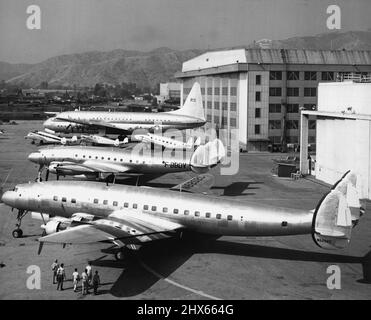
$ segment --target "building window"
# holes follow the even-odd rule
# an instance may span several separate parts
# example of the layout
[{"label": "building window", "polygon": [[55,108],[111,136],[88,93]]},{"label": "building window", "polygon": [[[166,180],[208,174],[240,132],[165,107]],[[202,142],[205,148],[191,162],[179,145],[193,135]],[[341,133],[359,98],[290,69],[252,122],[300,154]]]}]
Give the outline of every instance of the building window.
[{"label": "building window", "polygon": [[325,81],[333,81],[334,79],[334,72],[330,72],[326,71],[327,72],[322,72],[321,77],[322,80]]},{"label": "building window", "polygon": [[214,104],[214,109],[219,110],[220,106],[219,102],[217,101],[215,101]]},{"label": "building window", "polygon": [[215,95],[219,95],[220,93],[220,88],[219,87],[215,87],[214,89],[214,93]]},{"label": "building window", "polygon": [[233,96],[237,96],[237,87],[231,87],[230,90],[231,91],[230,95]]},{"label": "building window", "polygon": [[269,95],[272,96],[282,96],[282,88],[278,87],[272,87],[270,88],[269,89]]},{"label": "building window", "polygon": [[222,95],[227,96],[228,94],[228,87],[223,87],[222,90]]},{"label": "building window", "polygon": [[212,88],[210,87],[207,88],[207,93],[208,95],[212,95]]},{"label": "building window", "polygon": [[281,113],[281,105],[279,104],[269,104],[269,113]]},{"label": "building window", "polygon": [[298,143],[298,136],[287,136],[286,139],[287,143]]},{"label": "building window", "polygon": [[305,71],[304,74],[304,80],[309,81],[316,81],[317,79],[317,72],[313,71]]},{"label": "building window", "polygon": [[287,112],[290,113],[298,113],[299,111],[299,104],[287,104]]},{"label": "building window", "polygon": [[235,127],[236,127],[236,118],[230,118],[230,126]]},{"label": "building window", "polygon": [[255,94],[255,101],[261,101],[261,92],[260,91],[256,91]]},{"label": "building window", "polygon": [[272,130],[277,129],[281,129],[281,120],[269,120],[269,129]]},{"label": "building window", "polygon": [[298,120],[287,120],[286,123],[286,128],[289,129],[298,129]]},{"label": "building window", "polygon": [[308,138],[308,142],[312,144],[316,143],[316,137],[314,136],[309,136]]},{"label": "building window", "polygon": [[210,109],[212,108],[212,103],[213,102],[209,101],[207,103],[207,108]]},{"label": "building window", "polygon": [[222,108],[223,110],[227,110],[228,109],[228,105],[227,102],[222,102]]},{"label": "building window", "polygon": [[288,71],[287,74],[287,80],[300,80],[300,75],[299,71]]},{"label": "building window", "polygon": [[255,125],[255,134],[260,134],[260,125]]},{"label": "building window", "polygon": [[317,94],[317,88],[315,87],[306,87],[308,88],[304,88],[304,96],[307,97],[315,97]]},{"label": "building window", "polygon": [[309,120],[308,127],[309,125],[309,129],[316,129],[316,120]]},{"label": "building window", "polygon": [[230,111],[236,111],[237,109],[237,104],[235,102],[231,102],[230,105]]},{"label": "building window", "polygon": [[303,106],[305,110],[316,110],[316,105],[314,104],[304,104]]},{"label": "building window", "polygon": [[287,96],[299,96],[299,88],[295,87],[291,87],[287,88]]},{"label": "building window", "polygon": [[270,136],[269,138],[270,142],[274,144],[278,144],[281,143],[281,137],[279,136]]},{"label": "building window", "polygon": [[256,79],[255,84],[257,85],[261,85],[261,75],[256,75],[255,81]]},{"label": "building window", "polygon": [[207,117],[207,121],[210,122],[212,121],[212,117],[211,114],[208,114]]},{"label": "building window", "polygon": [[214,122],[215,124],[219,124],[219,116],[214,116]]},{"label": "building window", "polygon": [[260,108],[256,108],[255,111],[255,118],[260,118],[261,114],[261,109]]},{"label": "building window", "polygon": [[270,71],[270,80],[282,80],[282,72],[280,71]]}]

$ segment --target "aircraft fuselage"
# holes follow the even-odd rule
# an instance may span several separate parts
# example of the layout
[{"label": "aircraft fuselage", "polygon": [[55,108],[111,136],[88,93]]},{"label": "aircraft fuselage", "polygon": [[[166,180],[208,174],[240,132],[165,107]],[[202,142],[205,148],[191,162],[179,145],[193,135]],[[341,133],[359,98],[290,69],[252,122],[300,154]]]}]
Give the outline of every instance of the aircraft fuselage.
[{"label": "aircraft fuselage", "polygon": [[93,182],[69,181],[48,181],[44,182],[17,185],[13,191],[9,191],[4,194],[3,201],[8,205],[20,209],[69,218],[76,213],[84,213],[93,215],[101,218],[109,217],[125,218],[125,212],[136,212],[153,216],[181,224],[186,229],[198,232],[219,235],[244,236],[270,236],[308,234],[312,232],[312,223],[313,213],[303,210],[280,208],[258,204],[240,202],[177,191],[119,185],[109,185]]}]

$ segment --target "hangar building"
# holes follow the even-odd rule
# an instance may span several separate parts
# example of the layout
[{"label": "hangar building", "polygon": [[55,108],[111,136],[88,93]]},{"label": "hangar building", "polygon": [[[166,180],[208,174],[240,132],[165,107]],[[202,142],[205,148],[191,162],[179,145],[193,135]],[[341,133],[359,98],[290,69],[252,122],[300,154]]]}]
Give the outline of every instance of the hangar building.
[{"label": "hangar building", "polygon": [[[181,81],[181,103],[185,100],[194,82],[198,81],[201,86],[206,117],[216,128],[225,128],[229,133],[231,129],[236,129],[239,141],[240,149],[250,151],[267,151],[269,144],[278,144],[283,145],[299,143],[300,119],[300,109],[311,110],[316,109],[317,103],[317,88],[319,82],[333,81],[344,73],[354,72],[360,75],[367,76],[371,74],[371,51],[351,51],[341,50],[335,51],[284,49],[236,49],[223,51],[207,52],[183,63],[181,71],[174,76]],[[309,143],[315,143],[315,121],[310,121],[309,126]]]},{"label": "hangar building", "polygon": [[335,183],[346,171],[351,170],[357,173],[359,179],[361,179],[361,197],[371,199],[371,77],[353,77],[353,79],[340,82],[320,83],[318,89],[318,111],[302,111],[301,118],[302,126],[301,135],[302,145],[300,157],[301,161],[300,166],[301,173],[305,174],[309,173],[307,157],[305,145],[308,134],[308,116],[317,117],[317,136],[316,141],[317,149],[316,153],[315,174],[316,178],[331,184]]}]

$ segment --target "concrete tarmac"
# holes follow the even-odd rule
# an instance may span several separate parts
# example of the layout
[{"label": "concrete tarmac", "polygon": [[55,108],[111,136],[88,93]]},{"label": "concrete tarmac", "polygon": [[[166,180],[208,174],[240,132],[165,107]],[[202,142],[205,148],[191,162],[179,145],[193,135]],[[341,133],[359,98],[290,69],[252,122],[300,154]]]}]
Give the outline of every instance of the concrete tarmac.
[{"label": "concrete tarmac", "polygon": [[[218,239],[211,239],[200,236],[187,236],[183,239],[165,240],[150,244],[121,262],[116,262],[107,244],[82,245],[77,246],[45,245],[41,254],[37,254],[41,223],[27,215],[22,221],[23,238],[14,239],[11,234],[15,224],[16,211],[12,212],[9,207],[0,203],[0,299],[174,299],[178,300],[201,299],[371,299],[371,285],[368,276],[371,266],[371,207],[368,202],[365,215],[353,232],[352,240],[348,248],[337,251],[326,251],[316,246],[309,235],[301,236],[251,238],[243,237],[222,237]],[[270,171],[273,165],[272,159],[282,154],[241,154],[238,174],[221,177],[219,167],[212,170],[216,177],[214,186],[209,193],[213,196],[231,198],[237,201],[253,201],[283,207],[313,209],[329,187],[322,183],[305,179],[293,181],[272,176]],[[23,138],[30,130],[41,129],[41,121],[19,121],[17,125],[2,125],[6,133],[0,136],[0,186],[5,190],[12,188],[17,184],[32,181],[36,178],[38,167],[27,160],[27,155],[38,147]],[[88,261],[92,261],[93,269],[99,271],[102,283],[97,296],[91,294],[84,296],[79,292],[73,292],[71,276],[75,267],[81,273]],[[148,181],[145,185],[161,188],[168,188],[192,177],[193,173],[170,174]],[[52,282],[51,264],[56,259],[65,264],[67,280],[64,284],[65,291],[57,291]],[[341,289],[329,290],[326,284],[330,275],[326,270],[333,265],[339,266],[341,273]],[[41,272],[41,289],[27,289],[27,282],[33,265],[39,267]],[[56,178],[50,174],[50,179]]]}]

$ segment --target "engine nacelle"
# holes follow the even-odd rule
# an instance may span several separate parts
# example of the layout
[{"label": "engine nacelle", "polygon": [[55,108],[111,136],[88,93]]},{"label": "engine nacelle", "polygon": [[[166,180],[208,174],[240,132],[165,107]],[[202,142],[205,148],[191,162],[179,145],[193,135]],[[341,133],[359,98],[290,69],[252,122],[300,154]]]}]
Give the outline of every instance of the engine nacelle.
[{"label": "engine nacelle", "polygon": [[66,229],[70,223],[70,221],[67,222],[69,223],[59,220],[50,220],[50,221],[40,227],[44,229],[46,234],[52,234]]},{"label": "engine nacelle", "polygon": [[56,232],[60,231],[60,227],[61,223],[60,221],[53,220],[46,223],[46,224],[41,226],[45,231],[45,233],[49,235],[50,234],[56,233]]}]

